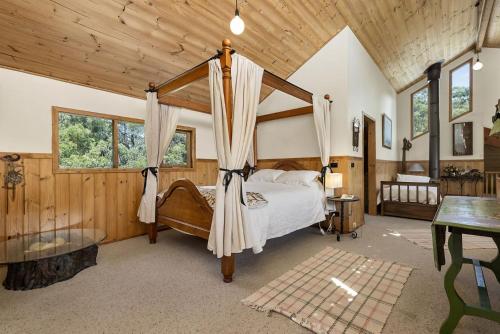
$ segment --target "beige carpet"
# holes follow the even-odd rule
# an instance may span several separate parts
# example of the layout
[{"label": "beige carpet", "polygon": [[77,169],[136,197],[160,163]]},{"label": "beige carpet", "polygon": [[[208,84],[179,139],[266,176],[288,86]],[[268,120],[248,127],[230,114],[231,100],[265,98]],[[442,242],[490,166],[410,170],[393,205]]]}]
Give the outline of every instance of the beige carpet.
[{"label": "beige carpet", "polygon": [[[403,239],[387,235],[386,229],[399,230],[405,228],[416,229],[427,226],[428,222],[388,217],[368,217],[359,238],[354,240],[346,236],[338,243],[333,235],[320,236],[317,229],[308,228],[284,237],[268,241],[262,254],[246,252],[236,257],[236,271],[233,284],[224,284],[221,279],[219,263],[206,248],[206,241],[171,231],[160,232],[157,245],[149,245],[145,236],[106,245],[100,248],[96,266],[83,271],[70,280],[42,289],[27,291],[8,291],[0,287],[0,333],[4,334],[115,333],[121,334],[136,333],[272,333],[303,334],[311,332],[281,315],[257,312],[242,304],[241,300],[305,260],[328,247],[387,261],[404,263],[414,268],[383,329],[383,334],[398,334],[413,333],[424,334],[437,333],[448,312],[448,305],[443,286],[444,272],[438,272],[434,267],[432,251],[421,248]],[[487,334],[500,334],[500,325],[487,320],[464,317],[454,334],[476,333]],[[463,272],[457,277],[456,286],[466,301],[477,304],[477,292],[472,267],[464,264]],[[484,270],[493,308],[500,309],[500,287],[490,270]],[[496,255],[496,250],[469,250],[469,255],[490,259]]]},{"label": "beige carpet", "polygon": [[[400,236],[409,241],[417,245],[426,249],[433,249],[432,232],[430,227],[425,228],[417,229],[410,229],[394,230],[388,229],[390,235],[399,237]],[[480,249],[497,249],[497,246],[491,238],[469,235],[463,235],[462,239],[462,243],[463,249],[467,250]],[[445,247],[447,247],[447,243],[449,235],[447,232]]]},{"label": "beige carpet", "polygon": [[302,326],[311,330],[316,333],[381,333],[384,326],[413,268],[394,263],[378,260],[328,247],[322,251],[285,273],[242,301],[244,304],[260,311],[272,311],[282,314]]}]

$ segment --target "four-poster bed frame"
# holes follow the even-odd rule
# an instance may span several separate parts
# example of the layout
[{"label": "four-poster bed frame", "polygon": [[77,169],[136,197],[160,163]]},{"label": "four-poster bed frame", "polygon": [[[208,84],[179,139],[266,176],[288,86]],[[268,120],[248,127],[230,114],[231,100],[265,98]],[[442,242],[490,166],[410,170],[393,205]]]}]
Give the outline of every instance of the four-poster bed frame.
[{"label": "four-poster bed frame", "polygon": [[[173,183],[161,198],[157,199],[156,212],[156,222],[149,225],[148,231],[150,243],[155,243],[159,224],[165,225],[181,232],[197,236],[208,240],[211,227],[213,211],[211,207],[192,182],[186,179],[182,179]],[[223,89],[230,146],[232,141],[233,108],[232,103],[231,54],[235,52],[231,47],[231,41],[225,38],[222,43],[222,50],[218,54],[176,77],[157,86],[152,83],[149,84],[149,91],[156,91],[159,103],[182,107],[205,113],[211,113],[210,106],[198,103],[171,97],[167,95],[175,92],[198,80],[208,77],[209,73],[209,61],[216,58],[220,59],[223,76]],[[305,90],[269,72],[264,69],[262,83],[276,89],[312,104],[312,93]],[[281,112],[257,117],[257,122],[312,113],[312,106]],[[230,256],[224,256],[221,260],[221,270],[224,282],[231,283],[234,270],[234,253]],[[277,168],[288,170],[305,169],[297,163],[281,162]],[[329,95],[325,95],[325,99],[330,100]]]}]

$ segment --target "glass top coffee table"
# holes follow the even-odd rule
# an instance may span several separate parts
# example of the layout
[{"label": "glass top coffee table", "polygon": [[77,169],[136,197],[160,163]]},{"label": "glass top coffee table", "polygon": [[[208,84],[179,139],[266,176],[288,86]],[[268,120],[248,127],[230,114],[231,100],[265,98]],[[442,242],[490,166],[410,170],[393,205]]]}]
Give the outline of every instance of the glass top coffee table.
[{"label": "glass top coffee table", "polygon": [[0,242],[0,264],[8,264],[7,276],[3,284],[6,289],[15,290],[26,290],[44,287],[71,278],[82,270],[96,264],[96,258],[98,251],[98,245],[106,236],[103,230],[96,229],[70,228],[66,229],[36,233],[28,235],[24,235]]}]

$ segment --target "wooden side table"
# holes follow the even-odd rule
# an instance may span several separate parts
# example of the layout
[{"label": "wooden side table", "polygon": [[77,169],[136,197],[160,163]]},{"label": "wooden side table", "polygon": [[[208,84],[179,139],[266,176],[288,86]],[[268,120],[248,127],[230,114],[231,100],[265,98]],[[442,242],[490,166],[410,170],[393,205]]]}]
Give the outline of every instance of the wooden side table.
[{"label": "wooden side table", "polygon": [[444,193],[446,196],[448,193],[448,183],[451,182],[458,182],[460,188],[459,192],[461,192],[457,195],[463,196],[463,190],[465,183],[469,182],[473,184],[474,186],[474,196],[477,196],[477,185],[479,181],[483,180],[483,177],[480,175],[458,175],[456,176],[441,176],[441,180],[445,181],[446,186],[446,190]]},{"label": "wooden side table", "polygon": [[[340,225],[339,229],[336,234],[337,234],[337,241],[340,241],[342,233],[343,235],[344,233],[344,203],[358,202],[360,200],[358,196],[354,196],[353,198],[349,199],[344,199],[340,197],[328,197],[327,199],[335,204],[340,204]],[[351,235],[353,239],[357,238],[357,231],[352,231]],[[335,233],[335,226],[332,232],[333,233]]]},{"label": "wooden side table", "polygon": [[[439,271],[445,263],[444,247],[447,228],[450,233],[448,244],[452,262],[444,277],[444,286],[449,302],[450,308],[448,317],[441,326],[440,333],[445,334],[452,333],[456,327],[460,319],[465,315],[481,317],[500,323],[500,312],[492,310],[485,281],[481,267],[486,267],[493,271],[500,284],[500,255],[491,261],[484,261],[463,257],[462,235],[467,234],[492,238],[500,252],[500,203],[495,198],[451,196],[446,195],[432,224],[433,245],[435,265]],[[463,264],[473,264],[480,302],[480,306],[466,304],[457,292],[454,285],[455,280],[461,270]]]}]

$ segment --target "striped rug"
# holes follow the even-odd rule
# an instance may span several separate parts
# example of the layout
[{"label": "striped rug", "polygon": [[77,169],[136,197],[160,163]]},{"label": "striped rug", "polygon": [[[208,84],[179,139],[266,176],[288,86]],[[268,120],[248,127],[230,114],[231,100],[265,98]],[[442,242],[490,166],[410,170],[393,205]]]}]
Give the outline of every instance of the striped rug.
[{"label": "striped rug", "polygon": [[405,284],[413,268],[394,263],[378,260],[328,247],[271,282],[253,294],[242,301],[246,305],[263,312],[277,312],[306,328],[316,333],[381,333],[391,311],[402,291]]},{"label": "striped rug", "polygon": [[[424,229],[406,229],[397,231],[388,229],[389,235],[397,237],[402,237],[407,240],[417,245],[426,249],[433,249],[432,232],[430,227],[429,227]],[[491,238],[469,235],[463,235],[463,249],[467,250],[478,249],[495,249],[497,248],[495,244]],[[446,241],[446,248],[449,235],[447,232]]]}]

